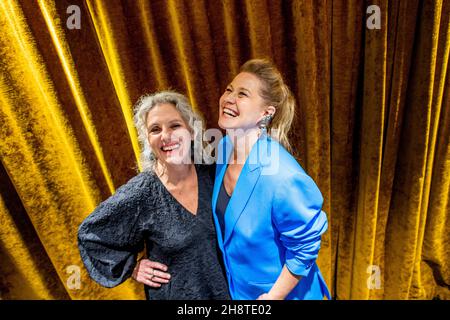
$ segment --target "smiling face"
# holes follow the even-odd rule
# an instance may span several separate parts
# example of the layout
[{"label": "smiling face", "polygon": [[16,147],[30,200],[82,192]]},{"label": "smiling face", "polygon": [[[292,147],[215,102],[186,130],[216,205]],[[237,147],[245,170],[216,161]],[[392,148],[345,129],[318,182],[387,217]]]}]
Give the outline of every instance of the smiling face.
[{"label": "smiling face", "polygon": [[244,72],[240,72],[227,87],[220,99],[219,104],[219,119],[218,124],[223,129],[242,129],[246,130],[256,128],[259,121],[264,114],[264,100],[259,94],[262,84],[258,77],[250,73]]},{"label": "smiling face", "polygon": [[188,126],[173,104],[158,104],[150,110],[147,116],[147,124],[148,140],[151,148],[157,159],[164,165],[173,165],[190,163],[190,148],[192,136]]}]

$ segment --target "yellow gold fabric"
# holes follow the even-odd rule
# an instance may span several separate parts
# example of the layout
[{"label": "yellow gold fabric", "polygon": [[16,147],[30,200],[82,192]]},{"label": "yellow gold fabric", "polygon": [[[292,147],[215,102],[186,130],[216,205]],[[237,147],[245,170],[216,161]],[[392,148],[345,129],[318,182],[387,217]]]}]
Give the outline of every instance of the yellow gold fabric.
[{"label": "yellow gold fabric", "polygon": [[[218,101],[222,91],[243,62],[250,58],[265,57],[273,59],[299,102],[291,136],[296,157],[318,184],[324,196],[324,207],[329,219],[329,231],[324,235],[318,263],[334,297],[338,299],[449,299],[450,213],[450,0],[402,1],[286,0],[135,0],[124,1],[114,0],[2,0],[0,6],[0,299],[144,299],[142,287],[131,280],[113,289],[106,289],[91,281],[79,257],[76,239],[78,225],[98,204],[139,171],[139,147],[132,119],[132,107],[142,94],[170,88],[185,93],[205,119],[207,127],[217,127]],[[380,7],[380,29],[371,29],[366,22],[374,13],[366,10],[370,4]],[[67,21],[74,13],[67,8],[76,4],[80,11],[80,29],[69,29]]]}]

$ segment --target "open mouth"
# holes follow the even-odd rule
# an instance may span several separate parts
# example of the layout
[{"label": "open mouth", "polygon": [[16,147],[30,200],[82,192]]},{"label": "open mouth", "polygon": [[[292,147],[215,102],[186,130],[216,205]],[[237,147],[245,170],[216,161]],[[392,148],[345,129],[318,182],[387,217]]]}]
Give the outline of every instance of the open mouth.
[{"label": "open mouth", "polygon": [[170,143],[172,144],[164,145],[160,149],[164,152],[168,152],[179,149],[181,145],[178,143]]},{"label": "open mouth", "polygon": [[226,107],[224,107],[223,110],[223,114],[227,115],[231,117],[235,117],[239,116],[239,113],[233,110]]}]

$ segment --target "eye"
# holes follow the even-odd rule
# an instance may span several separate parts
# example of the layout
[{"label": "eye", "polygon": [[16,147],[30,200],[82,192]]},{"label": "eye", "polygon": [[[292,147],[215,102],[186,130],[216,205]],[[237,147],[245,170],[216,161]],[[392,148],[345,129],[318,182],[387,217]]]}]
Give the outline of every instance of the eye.
[{"label": "eye", "polygon": [[232,92],[232,89],[230,88],[226,88],[226,90],[224,91],[228,92]]},{"label": "eye", "polygon": [[149,131],[149,133],[154,134],[158,133],[160,132],[160,128],[158,127],[152,127]]},{"label": "eye", "polygon": [[248,95],[244,92],[240,91],[242,92],[238,92],[240,93],[237,95],[242,96],[243,96],[247,97]]},{"label": "eye", "polygon": [[181,125],[177,123],[178,124],[174,124],[170,127],[173,129],[175,129],[181,127]]}]

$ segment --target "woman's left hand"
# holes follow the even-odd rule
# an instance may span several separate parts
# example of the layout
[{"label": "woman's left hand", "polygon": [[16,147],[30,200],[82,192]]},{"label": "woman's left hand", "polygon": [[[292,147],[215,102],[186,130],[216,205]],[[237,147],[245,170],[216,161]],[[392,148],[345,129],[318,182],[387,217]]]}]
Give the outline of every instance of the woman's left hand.
[{"label": "woman's left hand", "polygon": [[270,291],[269,293],[265,293],[261,295],[256,299],[258,300],[284,300],[283,297],[274,295]]},{"label": "woman's left hand", "polygon": [[256,299],[259,300],[276,300],[275,298],[270,295],[270,293],[265,293],[261,295]]},{"label": "woman's left hand", "polygon": [[256,299],[259,300],[271,300],[269,294],[267,293],[265,293],[261,295]]}]

